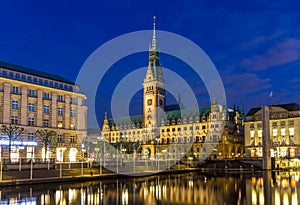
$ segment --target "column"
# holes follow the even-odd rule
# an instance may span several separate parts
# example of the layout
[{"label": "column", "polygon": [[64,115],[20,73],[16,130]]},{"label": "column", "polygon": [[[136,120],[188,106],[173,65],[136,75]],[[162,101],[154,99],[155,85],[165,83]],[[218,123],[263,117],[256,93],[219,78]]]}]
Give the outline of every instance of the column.
[{"label": "column", "polygon": [[51,109],[52,115],[51,114],[52,127],[55,128],[57,127],[57,98],[58,94],[53,92],[51,95],[52,95]]},{"label": "column", "polygon": [[37,114],[36,125],[39,126],[43,126],[43,116],[42,118],[43,114],[43,90],[39,89],[37,91]]},{"label": "column", "polygon": [[65,123],[64,121],[64,127],[65,129],[69,129],[70,125],[70,96],[66,95],[65,96],[65,106],[64,110],[65,108],[64,115],[65,115],[64,119]]},{"label": "column", "polygon": [[26,125],[27,123],[27,118],[28,102],[28,88],[26,86],[22,86],[21,89],[21,94],[22,92],[21,97],[21,125]]},{"label": "column", "polygon": [[11,119],[10,113],[11,107],[11,101],[10,103],[11,99],[11,84],[7,83],[4,83],[4,93],[3,100],[4,98],[3,111],[3,123],[5,124],[9,124]]}]

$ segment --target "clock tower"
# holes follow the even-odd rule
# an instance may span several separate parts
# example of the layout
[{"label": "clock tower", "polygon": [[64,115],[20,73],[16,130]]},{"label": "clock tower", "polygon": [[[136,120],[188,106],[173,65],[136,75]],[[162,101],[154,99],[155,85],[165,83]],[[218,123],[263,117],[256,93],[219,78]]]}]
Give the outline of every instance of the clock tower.
[{"label": "clock tower", "polygon": [[165,83],[159,56],[159,52],[156,45],[156,18],[154,15],[153,29],[152,44],[149,50],[149,61],[145,79],[144,78],[143,88],[144,90],[143,95],[144,99],[143,104],[143,112],[144,122],[145,128],[154,128],[159,127],[161,122],[161,118],[164,112],[166,103],[165,100]]}]

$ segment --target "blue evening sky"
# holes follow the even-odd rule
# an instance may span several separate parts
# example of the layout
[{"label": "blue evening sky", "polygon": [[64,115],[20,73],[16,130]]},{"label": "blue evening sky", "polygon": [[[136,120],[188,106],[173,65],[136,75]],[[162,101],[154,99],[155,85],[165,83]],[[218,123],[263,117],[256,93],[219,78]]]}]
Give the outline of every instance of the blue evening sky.
[{"label": "blue evening sky", "polygon": [[[75,81],[78,72],[85,61],[92,52],[104,43],[113,38],[129,32],[152,29],[152,16],[157,15],[157,29],[176,33],[189,39],[202,48],[212,60],[219,72],[225,86],[228,106],[235,104],[245,108],[245,113],[252,107],[271,104],[270,92],[273,91],[273,100],[275,104],[296,102],[300,104],[300,11],[300,2],[279,0],[271,1],[264,0],[242,1],[238,0],[230,1],[200,1],[196,0],[148,1],[118,1],[114,0],[102,1],[13,1],[1,1],[0,24],[0,61],[16,64],[60,75],[70,80]],[[110,112],[110,101],[111,95],[117,83],[130,71],[147,65],[147,53],[141,53],[127,57],[114,65],[100,86],[96,104],[96,110],[101,122],[105,111]],[[205,87],[184,64],[177,59],[167,55],[161,55],[161,61],[162,65],[174,70],[189,82],[197,97],[200,105],[207,105],[209,101]],[[141,92],[138,92],[132,100],[131,114],[142,113]],[[174,96],[169,98],[168,103],[175,103]]]}]

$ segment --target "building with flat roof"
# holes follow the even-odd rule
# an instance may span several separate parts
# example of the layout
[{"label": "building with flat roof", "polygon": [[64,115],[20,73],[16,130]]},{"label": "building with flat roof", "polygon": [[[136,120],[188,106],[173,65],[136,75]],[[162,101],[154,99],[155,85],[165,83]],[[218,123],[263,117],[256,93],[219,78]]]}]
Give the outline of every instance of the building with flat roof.
[{"label": "building with flat roof", "polygon": [[[270,153],[271,157],[273,157],[279,160],[284,161],[284,159],[297,159],[300,155],[300,136],[299,132],[300,128],[300,105],[296,103],[290,103],[288,104],[281,104],[269,106],[269,111],[270,141],[271,139]],[[245,125],[245,146],[246,156],[257,157],[262,157],[262,147],[263,143],[262,139],[263,135],[262,128],[262,111],[261,107],[259,107],[250,109],[246,116]],[[293,160],[289,163],[299,163]],[[281,164],[280,167],[283,167],[288,165]]]},{"label": "building with flat roof", "polygon": [[[21,158],[35,159],[42,158],[56,158],[56,161],[75,161],[80,160],[82,139],[86,136],[87,108],[84,104],[86,96],[80,92],[79,86],[68,80],[62,77],[28,68],[3,62],[0,62],[0,125],[14,125],[24,128],[25,132],[21,139],[17,139],[13,143],[10,156],[12,161],[17,161]],[[45,152],[43,146],[43,142],[35,136],[35,132],[42,129],[54,130],[57,134],[56,139],[56,143],[49,146],[49,150]],[[7,137],[2,134],[0,144],[0,159],[8,159]]]}]

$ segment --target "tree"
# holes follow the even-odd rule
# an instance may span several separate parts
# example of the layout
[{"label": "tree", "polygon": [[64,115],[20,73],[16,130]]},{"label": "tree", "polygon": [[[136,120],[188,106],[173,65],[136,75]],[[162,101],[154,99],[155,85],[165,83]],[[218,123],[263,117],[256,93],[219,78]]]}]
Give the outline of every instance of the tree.
[{"label": "tree", "polygon": [[47,157],[47,151],[49,147],[49,145],[54,143],[56,138],[55,138],[57,134],[54,130],[42,129],[41,130],[37,130],[35,133],[35,136],[41,140],[43,144],[45,160]]},{"label": "tree", "polygon": [[10,163],[11,154],[11,150],[12,142],[14,142],[16,140],[22,140],[22,136],[24,135],[24,128],[13,125],[2,125],[1,127],[2,139],[7,140],[9,141],[8,146],[9,149],[8,154],[9,161]]}]

